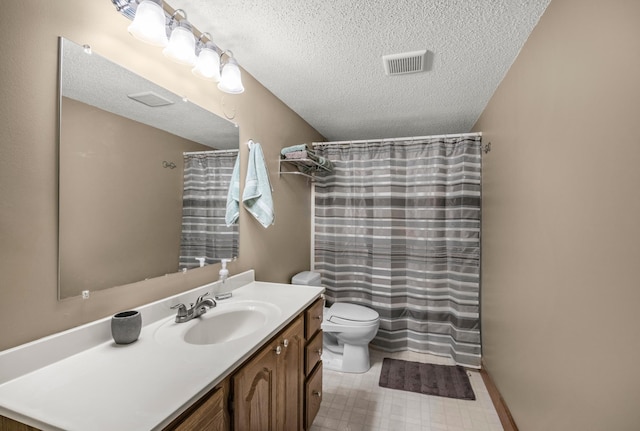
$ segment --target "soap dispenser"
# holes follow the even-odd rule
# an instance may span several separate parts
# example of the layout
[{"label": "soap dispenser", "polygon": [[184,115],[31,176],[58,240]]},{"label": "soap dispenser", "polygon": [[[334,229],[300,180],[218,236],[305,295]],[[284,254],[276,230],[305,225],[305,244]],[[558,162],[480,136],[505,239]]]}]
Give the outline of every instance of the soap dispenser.
[{"label": "soap dispenser", "polygon": [[231,261],[230,259],[221,259],[221,268],[219,272],[219,280],[223,282],[228,278],[229,272],[226,266],[227,263]]}]

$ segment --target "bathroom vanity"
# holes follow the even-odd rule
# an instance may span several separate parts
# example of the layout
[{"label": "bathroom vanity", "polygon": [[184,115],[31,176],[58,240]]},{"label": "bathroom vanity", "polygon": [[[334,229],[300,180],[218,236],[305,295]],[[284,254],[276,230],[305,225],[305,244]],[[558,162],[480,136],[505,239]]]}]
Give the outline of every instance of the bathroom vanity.
[{"label": "bathroom vanity", "polygon": [[[143,328],[139,340],[129,345],[117,345],[112,341],[107,318],[21,346],[0,353],[0,429],[5,430],[193,430],[268,429],[291,430],[309,429],[319,407],[322,394],[321,331],[322,310],[321,287],[255,282],[252,270],[228,279],[223,287],[217,282],[137,308],[142,314]],[[233,297],[221,301],[201,317],[185,323],[174,323],[175,311],[169,308],[180,303],[188,303],[208,291],[218,292],[232,290]]]}]

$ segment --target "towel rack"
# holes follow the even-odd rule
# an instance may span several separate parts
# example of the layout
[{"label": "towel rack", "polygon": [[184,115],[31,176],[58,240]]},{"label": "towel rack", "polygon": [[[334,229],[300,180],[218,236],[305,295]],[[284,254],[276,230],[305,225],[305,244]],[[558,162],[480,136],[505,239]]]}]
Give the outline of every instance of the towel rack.
[{"label": "towel rack", "polygon": [[[312,173],[319,172],[331,172],[331,169],[309,158],[291,159],[281,158],[279,166],[279,175],[301,175],[307,178],[312,182],[316,181],[316,176]],[[298,170],[292,171],[294,170],[288,171],[282,169],[283,164],[293,166],[295,166]],[[302,171],[299,169],[311,171],[311,174]]]}]

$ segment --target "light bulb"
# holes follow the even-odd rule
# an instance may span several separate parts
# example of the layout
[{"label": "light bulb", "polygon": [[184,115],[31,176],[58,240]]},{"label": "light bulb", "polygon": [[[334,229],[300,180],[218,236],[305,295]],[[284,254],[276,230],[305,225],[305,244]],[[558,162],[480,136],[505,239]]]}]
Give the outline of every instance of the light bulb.
[{"label": "light bulb", "polygon": [[221,77],[218,87],[221,91],[231,94],[239,94],[244,92],[244,88],[241,79],[241,73],[238,65],[235,59],[232,56],[222,68]]},{"label": "light bulb", "polygon": [[216,46],[211,43],[207,43],[201,50],[196,60],[195,66],[192,70],[193,74],[201,78],[217,82],[219,82],[221,78],[220,71],[220,58],[218,52],[213,48]]},{"label": "light bulb", "polygon": [[164,47],[169,43],[166,34],[166,27],[165,14],[162,5],[150,0],[143,0],[138,6],[136,10],[134,19],[128,28],[129,33],[138,39],[151,45]]},{"label": "light bulb", "polygon": [[191,30],[187,27],[180,24],[172,30],[168,46],[163,50],[163,54],[169,58],[181,64],[194,66],[196,60],[195,51],[195,39]]}]

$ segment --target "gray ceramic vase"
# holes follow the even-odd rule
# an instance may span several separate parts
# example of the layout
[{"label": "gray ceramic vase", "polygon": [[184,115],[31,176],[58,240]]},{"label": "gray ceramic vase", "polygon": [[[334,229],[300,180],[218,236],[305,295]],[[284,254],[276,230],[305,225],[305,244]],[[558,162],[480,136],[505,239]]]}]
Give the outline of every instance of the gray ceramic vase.
[{"label": "gray ceramic vase", "polygon": [[130,344],[137,340],[141,332],[142,322],[141,314],[137,311],[124,311],[113,316],[111,322],[111,330],[114,341],[118,344]]}]

